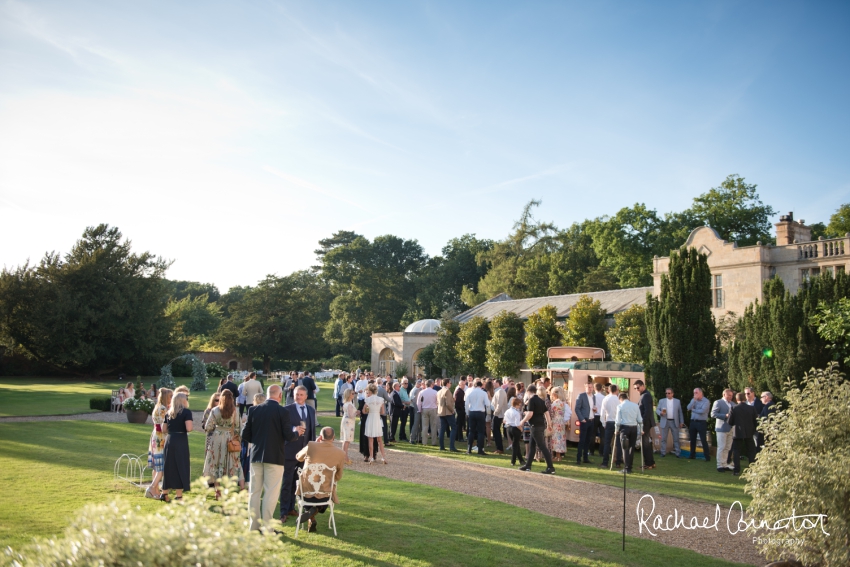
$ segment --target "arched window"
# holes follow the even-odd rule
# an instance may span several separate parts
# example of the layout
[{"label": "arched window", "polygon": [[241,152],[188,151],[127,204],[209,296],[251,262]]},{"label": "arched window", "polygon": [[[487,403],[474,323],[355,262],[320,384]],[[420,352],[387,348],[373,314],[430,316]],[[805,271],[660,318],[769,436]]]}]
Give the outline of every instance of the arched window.
[{"label": "arched window", "polygon": [[238,363],[236,360],[233,360],[229,361],[228,366],[229,370],[235,371],[238,370]]},{"label": "arched window", "polygon": [[396,362],[394,353],[393,353],[392,349],[386,348],[381,351],[379,358],[379,371],[380,375],[386,375],[395,371]]},{"label": "arched window", "polygon": [[412,359],[412,375],[414,378],[421,374],[425,374],[426,370],[424,366],[420,366],[418,361],[419,357],[423,350],[424,349],[419,349],[413,354]]}]

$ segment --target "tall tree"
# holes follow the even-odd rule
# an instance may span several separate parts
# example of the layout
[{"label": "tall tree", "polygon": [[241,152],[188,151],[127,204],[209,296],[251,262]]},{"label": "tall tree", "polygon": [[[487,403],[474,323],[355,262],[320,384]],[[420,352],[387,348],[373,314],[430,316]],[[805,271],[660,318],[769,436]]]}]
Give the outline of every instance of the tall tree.
[{"label": "tall tree", "polygon": [[649,354],[649,345],[647,337],[645,307],[640,305],[634,305],[626,310],[614,315],[615,324],[606,331],[606,339],[610,352],[611,360],[616,361],[647,365]]},{"label": "tall tree", "polygon": [[526,352],[526,363],[529,368],[545,368],[548,363],[548,348],[560,345],[562,336],[557,324],[557,309],[551,305],[542,306],[537,312],[530,315],[524,325]]},{"label": "tall tree", "polygon": [[194,299],[206,295],[209,302],[216,302],[220,299],[221,295],[217,287],[213,284],[188,281],[162,280],[174,301],[179,301],[187,297]]},{"label": "tall tree", "polygon": [[562,330],[564,340],[564,344],[572,346],[589,346],[602,348],[607,350],[606,346],[605,333],[607,329],[606,317],[607,313],[601,306],[601,302],[593,300],[590,296],[585,295],[580,297],[578,301],[572,308]]},{"label": "tall tree", "polygon": [[502,376],[517,377],[525,355],[524,333],[523,322],[514,312],[502,311],[490,321],[490,338],[486,344],[486,366],[493,376]]},{"label": "tall tree", "polygon": [[768,242],[772,241],[770,217],[777,213],[771,206],[762,203],[757,193],[755,184],[747,184],[744,178],[734,174],[728,176],[720,185],[695,198],[691,207],[683,214],[690,219],[693,227],[704,225],[714,228],[723,239],[743,246],[754,245],[758,241]]},{"label": "tall tree", "polygon": [[69,253],[62,257],[55,253],[46,254],[38,266],[23,265],[13,270],[4,269],[0,275],[0,338],[26,355],[61,370],[77,373],[101,375],[122,370],[142,372],[160,364],[177,350],[172,335],[174,324],[164,313],[167,296],[162,280],[169,263],[147,252],[132,253],[130,240],[123,240],[118,228],[102,224],[96,227],[88,227]]},{"label": "tall tree", "polygon": [[182,346],[191,350],[197,350],[211,339],[217,331],[222,321],[221,310],[215,302],[210,302],[207,293],[193,298],[188,294],[178,301],[171,300],[166,307],[165,314],[174,319],[177,326],[176,331]]},{"label": "tall tree", "polygon": [[549,253],[553,244],[554,225],[536,220],[532,214],[532,209],[542,203],[537,200],[531,200],[525,206],[519,220],[515,222],[512,233],[504,240],[494,244],[492,249],[478,253],[478,264],[490,267],[485,276],[479,281],[477,294],[467,286],[462,295],[464,303],[471,306],[504,292],[515,298],[529,297],[539,294],[539,288],[530,287],[526,281],[517,281],[517,274],[519,267]]},{"label": "tall tree", "polygon": [[587,228],[593,239],[593,248],[596,254],[601,260],[601,265],[610,269],[619,278],[619,285],[624,288],[652,285],[652,264],[651,260],[654,255],[667,255],[673,249],[684,241],[690,229],[690,224],[687,219],[679,215],[660,216],[656,211],[638,203],[630,208],[623,208],[611,217],[602,217],[589,224]]},{"label": "tall tree", "polygon": [[488,321],[481,317],[474,317],[460,325],[458,335],[457,354],[462,366],[462,371],[471,373],[475,376],[483,376],[486,371],[486,344],[490,337],[490,330]]},{"label": "tall tree", "polygon": [[462,365],[457,349],[459,340],[460,325],[457,321],[450,317],[445,317],[441,320],[441,324],[437,331],[437,338],[434,344],[434,364],[442,369],[445,369],[449,376],[453,377],[460,373]]},{"label": "tall tree", "polygon": [[826,228],[826,237],[833,238],[844,237],[846,233],[850,233],[850,203],[844,203],[837,210],[830,218],[829,224]]},{"label": "tall tree", "polygon": [[728,351],[730,385],[738,389],[748,386],[777,393],[783,392],[786,387],[786,380],[802,376],[808,368],[824,368],[832,358],[828,342],[819,335],[817,314],[820,305],[830,306],[837,304],[841,298],[850,298],[850,277],[840,272],[833,277],[827,271],[819,277],[813,278],[802,286],[795,296],[787,292],[780,278],[774,278],[765,282],[761,302],[757,301],[750,305],[736,324],[735,339]]},{"label": "tall tree", "polygon": [[699,384],[696,377],[702,369],[711,364],[716,353],[717,342],[715,325],[711,310],[710,270],[707,263],[707,256],[690,247],[671,254],[668,274],[662,275],[660,296],[655,298],[648,294],[646,312],[647,334],[650,346],[649,369],[651,384],[657,397],[661,399],[665,387],[671,387],[677,392],[687,392]]},{"label": "tall tree", "polygon": [[467,293],[477,293],[478,282],[487,272],[487,263],[478,264],[477,255],[491,249],[493,244],[491,240],[479,240],[474,235],[466,234],[459,238],[452,239],[443,247],[441,255],[429,259],[425,268],[421,270],[415,281],[416,291],[402,320],[403,325],[425,318],[438,318],[446,311],[462,312],[467,307],[462,298],[463,288],[468,289]]},{"label": "tall tree", "polygon": [[221,326],[218,339],[238,355],[258,357],[263,360],[264,372],[269,372],[272,358],[299,360],[321,357],[327,353],[327,347],[322,338],[324,322],[327,321],[330,301],[330,293],[325,284],[311,272],[301,271],[282,277],[268,276],[255,287],[247,291],[242,300],[230,306],[231,316]]},{"label": "tall tree", "polygon": [[321,276],[329,285],[334,298],[330,307],[330,318],[325,328],[324,337],[336,353],[345,353],[356,359],[366,359],[371,351],[370,336],[372,332],[385,332],[399,330],[402,318],[409,306],[410,298],[416,294],[415,281],[426,263],[427,258],[417,241],[406,240],[390,235],[376,237],[372,243],[362,236],[355,236],[351,241],[332,248],[321,256],[322,264]]}]

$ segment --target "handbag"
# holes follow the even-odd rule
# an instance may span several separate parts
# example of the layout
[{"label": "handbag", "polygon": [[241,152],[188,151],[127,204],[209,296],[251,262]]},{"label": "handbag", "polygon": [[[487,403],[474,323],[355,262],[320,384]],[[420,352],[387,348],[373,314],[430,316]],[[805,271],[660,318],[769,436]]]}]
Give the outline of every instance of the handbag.
[{"label": "handbag", "polygon": [[240,437],[236,433],[235,426],[232,431],[232,436],[227,442],[227,446],[228,452],[235,453],[241,453],[241,441]]}]

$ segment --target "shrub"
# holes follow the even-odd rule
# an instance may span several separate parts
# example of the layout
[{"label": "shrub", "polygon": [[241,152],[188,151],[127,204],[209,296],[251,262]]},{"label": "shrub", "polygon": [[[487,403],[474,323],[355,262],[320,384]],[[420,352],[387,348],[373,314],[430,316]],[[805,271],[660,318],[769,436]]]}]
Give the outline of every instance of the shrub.
[{"label": "shrub", "polygon": [[225,377],[228,373],[228,369],[221,364],[216,362],[212,362],[207,364],[206,365],[206,370],[207,376],[215,378],[220,378]]},{"label": "shrub", "polygon": [[134,398],[129,398],[123,402],[123,406],[126,411],[144,411],[151,415],[155,405],[155,400]]},{"label": "shrub", "polygon": [[110,411],[112,406],[112,401],[111,397],[99,397],[95,398],[90,398],[90,409],[94,410],[105,411]]},{"label": "shrub", "polygon": [[212,505],[208,499],[212,494],[205,477],[195,482],[191,492],[185,493],[183,502],[162,506],[155,512],[144,512],[122,500],[85,506],[61,537],[36,542],[18,553],[7,547],[5,556],[0,558],[0,565],[39,566],[98,565],[110,567],[190,565],[225,566],[275,566],[289,562],[284,543],[278,538],[249,530],[248,491],[236,492],[233,479],[222,479],[223,500]]},{"label": "shrub", "polygon": [[[747,482],[745,490],[754,497],[748,511],[755,520],[772,523],[792,515],[817,514],[827,515],[823,531],[819,527],[801,532],[792,531],[774,532],[760,544],[767,560],[796,559],[806,565],[833,567],[850,565],[850,517],[847,504],[850,499],[850,443],[850,413],[848,407],[850,384],[832,363],[826,370],[811,370],[804,376],[802,389],[787,381],[787,409],[777,412],[761,423],[760,430],[765,434],[765,444],[756,461],[742,475]],[[803,540],[801,544],[785,546],[769,543],[782,538]]]}]

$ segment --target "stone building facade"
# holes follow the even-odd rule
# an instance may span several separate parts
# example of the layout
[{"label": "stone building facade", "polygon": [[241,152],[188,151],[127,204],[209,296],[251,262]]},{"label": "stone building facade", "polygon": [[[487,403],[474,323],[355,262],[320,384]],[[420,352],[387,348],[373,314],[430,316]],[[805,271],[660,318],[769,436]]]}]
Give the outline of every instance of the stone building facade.
[{"label": "stone building facade", "polygon": [[[828,271],[832,273],[850,271],[850,233],[842,238],[811,240],[811,229],[801,221],[794,221],[793,213],[780,217],[780,222],[776,224],[776,245],[758,243],[753,246],[739,247],[720,238],[716,231],[709,227],[699,227],[692,232],[684,245],[695,248],[706,255],[712,276],[712,311],[716,319],[728,312],[732,312],[740,316],[748,305],[757,299],[761,300],[764,281],[774,277],[781,278],[787,290],[795,294],[806,279]],[[654,296],[660,295],[661,276],[669,271],[669,257],[656,257],[653,261]]]},{"label": "stone building facade", "polygon": [[377,375],[383,376],[392,373],[395,377],[397,365],[404,363],[408,369],[407,376],[413,376],[420,374],[424,374],[424,370],[418,366],[418,356],[424,348],[435,342],[437,337],[436,332],[439,327],[439,321],[432,319],[426,319],[413,323],[401,332],[372,333],[371,367],[373,372]]}]

